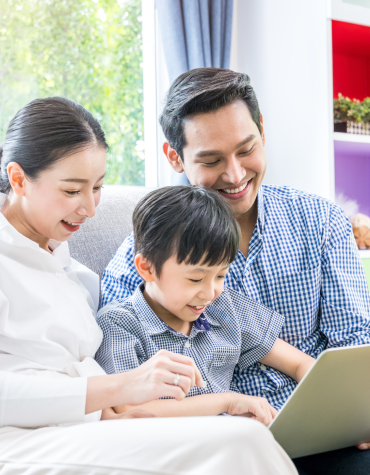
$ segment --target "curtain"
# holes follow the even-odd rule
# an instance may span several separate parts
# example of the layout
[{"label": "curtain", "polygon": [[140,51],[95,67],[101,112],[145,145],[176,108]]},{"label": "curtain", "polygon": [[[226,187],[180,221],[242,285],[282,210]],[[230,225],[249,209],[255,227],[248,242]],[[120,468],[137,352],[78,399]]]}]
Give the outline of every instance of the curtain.
[{"label": "curtain", "polygon": [[[230,60],[231,38],[233,7],[233,0],[156,0],[156,6],[158,13],[158,20],[169,77],[171,83],[181,74],[194,68],[209,67],[228,68]],[[185,174],[175,174],[172,178],[172,184],[188,184]]]}]

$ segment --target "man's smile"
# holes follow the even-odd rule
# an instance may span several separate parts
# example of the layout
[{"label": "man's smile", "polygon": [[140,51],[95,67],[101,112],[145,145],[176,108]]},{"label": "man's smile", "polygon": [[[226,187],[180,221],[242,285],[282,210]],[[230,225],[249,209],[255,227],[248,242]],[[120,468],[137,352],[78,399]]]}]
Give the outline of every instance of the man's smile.
[{"label": "man's smile", "polygon": [[252,179],[250,179],[250,180],[246,182],[238,187],[234,188],[230,188],[230,187],[216,190],[221,194],[221,195],[228,199],[233,199],[233,200],[242,198],[243,197],[248,193]]}]

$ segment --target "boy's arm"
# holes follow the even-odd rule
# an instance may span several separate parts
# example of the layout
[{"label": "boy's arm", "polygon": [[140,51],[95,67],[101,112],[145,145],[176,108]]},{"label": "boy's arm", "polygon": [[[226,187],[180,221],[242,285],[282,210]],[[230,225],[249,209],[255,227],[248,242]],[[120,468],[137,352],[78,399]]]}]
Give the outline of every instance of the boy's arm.
[{"label": "boy's arm", "polygon": [[204,394],[185,398],[181,401],[177,401],[173,399],[163,399],[154,401],[138,406],[133,406],[123,405],[114,408],[117,413],[129,411],[137,407],[156,415],[158,417],[180,417],[209,416],[218,415],[224,413],[254,418],[266,425],[270,423],[277,413],[276,409],[269,405],[266,399],[252,396],[248,396],[237,393],[213,393],[211,394]]},{"label": "boy's arm", "polygon": [[270,352],[259,361],[289,376],[299,382],[311,367],[315,361],[315,359],[307,355],[293,346],[280,339],[277,339]]}]

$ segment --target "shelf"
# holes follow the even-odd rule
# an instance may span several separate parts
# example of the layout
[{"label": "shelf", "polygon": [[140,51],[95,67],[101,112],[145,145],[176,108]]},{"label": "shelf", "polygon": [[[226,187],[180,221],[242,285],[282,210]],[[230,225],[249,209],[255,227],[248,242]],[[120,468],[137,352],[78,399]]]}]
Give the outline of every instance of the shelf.
[{"label": "shelf", "polygon": [[370,135],[352,134],[346,133],[334,132],[334,140],[337,141],[347,142],[358,143],[370,144]]},{"label": "shelf", "polygon": [[363,259],[365,258],[370,259],[370,250],[359,250],[360,258]]}]

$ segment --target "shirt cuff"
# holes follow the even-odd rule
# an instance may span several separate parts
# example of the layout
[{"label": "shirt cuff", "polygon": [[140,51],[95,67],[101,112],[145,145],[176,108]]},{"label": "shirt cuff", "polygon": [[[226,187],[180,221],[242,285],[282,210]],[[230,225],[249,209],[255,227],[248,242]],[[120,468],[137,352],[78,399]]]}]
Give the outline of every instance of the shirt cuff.
[{"label": "shirt cuff", "polygon": [[2,388],[0,394],[0,427],[9,426],[26,428],[52,425],[64,423],[77,423],[84,422],[85,416],[87,385],[87,378],[65,378],[57,379],[37,377],[11,373],[1,374]]}]

